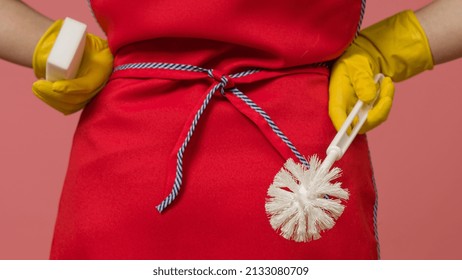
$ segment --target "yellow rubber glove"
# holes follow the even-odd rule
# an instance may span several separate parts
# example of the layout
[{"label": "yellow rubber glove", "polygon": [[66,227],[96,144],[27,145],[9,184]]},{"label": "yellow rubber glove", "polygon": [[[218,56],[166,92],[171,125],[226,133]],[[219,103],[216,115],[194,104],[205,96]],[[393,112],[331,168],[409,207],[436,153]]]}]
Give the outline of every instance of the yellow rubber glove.
[{"label": "yellow rubber glove", "polygon": [[370,111],[366,122],[359,133],[364,133],[379,125],[386,120],[390,111],[394,94],[394,87],[393,82],[402,81],[425,70],[433,69],[433,59],[427,38],[415,15],[412,11],[404,11],[367,28],[361,32],[352,44],[333,66],[329,88],[329,115],[336,129],[339,130],[358,98],[366,103],[374,100],[378,88],[375,84],[373,79],[376,74],[382,73],[386,76],[381,85],[381,93],[376,102],[374,108]]},{"label": "yellow rubber glove", "polygon": [[91,34],[86,34],[86,44],[81,64],[75,79],[52,82],[44,80],[46,72],[46,61],[63,23],[63,20],[56,20],[44,34],[39,41],[35,49],[33,57],[33,67],[35,75],[39,80],[35,82],[32,87],[34,94],[47,104],[59,111],[67,115],[78,111],[84,107],[104,86],[113,69],[113,57],[105,40]]}]

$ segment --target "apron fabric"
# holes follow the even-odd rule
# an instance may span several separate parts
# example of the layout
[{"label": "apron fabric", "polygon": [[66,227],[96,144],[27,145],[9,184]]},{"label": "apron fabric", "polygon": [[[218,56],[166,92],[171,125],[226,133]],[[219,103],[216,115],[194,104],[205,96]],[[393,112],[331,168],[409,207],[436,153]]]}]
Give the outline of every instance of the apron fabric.
[{"label": "apron fabric", "polygon": [[[277,137],[257,112],[230,92],[234,86],[267,113],[303,156],[317,154],[324,158],[326,148],[336,134],[327,113],[329,68],[322,64],[339,56],[354,38],[363,10],[362,1],[331,0],[327,1],[276,0],[258,1],[232,0],[161,0],[113,1],[93,0],[90,4],[98,21],[106,33],[115,59],[115,70],[104,89],[84,110],[75,134],[68,171],[62,193],[51,253],[53,259],[378,259],[375,220],[376,196],[366,136],[359,136],[342,159],[335,164],[344,170],[340,182],[351,193],[344,212],[332,229],[323,233],[321,239],[303,244],[285,239],[272,229],[265,211],[266,192],[274,177],[289,156],[297,159],[286,145]],[[176,173],[178,152],[205,97],[225,76],[227,85],[213,93],[199,120],[182,156],[182,176],[181,189],[173,202],[161,214],[155,209],[171,192]],[[151,67],[157,63],[196,66],[210,71],[199,72]],[[231,75],[252,69],[259,70],[241,77]]]}]

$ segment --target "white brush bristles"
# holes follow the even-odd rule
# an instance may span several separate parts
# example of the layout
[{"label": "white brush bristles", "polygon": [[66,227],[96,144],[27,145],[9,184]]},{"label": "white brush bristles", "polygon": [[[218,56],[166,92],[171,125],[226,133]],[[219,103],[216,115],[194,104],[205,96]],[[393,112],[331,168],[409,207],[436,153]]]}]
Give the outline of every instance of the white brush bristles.
[{"label": "white brush bristles", "polygon": [[308,169],[301,164],[295,163],[292,159],[288,159],[282,168],[276,175],[273,182],[268,190],[268,196],[265,207],[270,220],[271,226],[285,238],[299,242],[307,242],[313,240],[319,239],[321,232],[332,228],[338,218],[343,212],[345,206],[341,204],[341,200],[346,200],[350,197],[347,190],[341,188],[341,182],[330,182],[340,177],[341,169],[336,167],[327,172],[319,169],[321,163],[318,157],[315,155],[309,159],[310,169]]}]

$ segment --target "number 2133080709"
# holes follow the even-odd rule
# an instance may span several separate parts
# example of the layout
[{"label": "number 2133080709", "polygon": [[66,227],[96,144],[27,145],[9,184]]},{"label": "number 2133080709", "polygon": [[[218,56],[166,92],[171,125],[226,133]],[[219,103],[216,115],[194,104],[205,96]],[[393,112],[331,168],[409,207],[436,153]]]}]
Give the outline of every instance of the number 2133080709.
[{"label": "number 2133080709", "polygon": [[307,275],[309,271],[309,267],[246,267],[246,275]]}]

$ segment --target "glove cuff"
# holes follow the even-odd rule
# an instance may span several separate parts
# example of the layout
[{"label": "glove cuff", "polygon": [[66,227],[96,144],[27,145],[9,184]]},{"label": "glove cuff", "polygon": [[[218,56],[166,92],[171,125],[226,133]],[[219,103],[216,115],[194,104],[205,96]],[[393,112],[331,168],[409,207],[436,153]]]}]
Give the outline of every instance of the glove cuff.
[{"label": "glove cuff", "polygon": [[35,48],[33,56],[32,65],[35,75],[38,79],[45,78],[46,74],[46,62],[49,54],[55,42],[63,23],[61,19],[54,22],[41,37]]},{"label": "glove cuff", "polygon": [[377,52],[372,54],[378,63],[380,68],[380,72],[391,77],[393,81],[402,81],[424,71],[433,69],[434,64],[433,58],[428,40],[424,31],[413,11],[406,10],[369,27],[361,32],[358,39],[361,45],[361,40],[367,40]]}]

